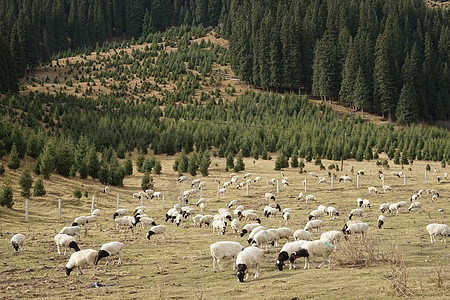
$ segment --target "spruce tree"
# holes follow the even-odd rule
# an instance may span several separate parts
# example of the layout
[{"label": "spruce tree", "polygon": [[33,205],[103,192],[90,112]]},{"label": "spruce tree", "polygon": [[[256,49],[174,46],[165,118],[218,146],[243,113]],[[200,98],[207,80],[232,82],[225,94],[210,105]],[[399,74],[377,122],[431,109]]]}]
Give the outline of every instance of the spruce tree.
[{"label": "spruce tree", "polygon": [[131,158],[130,154],[129,156],[128,154],[123,163],[123,166],[125,170],[125,174],[128,175],[132,175],[133,173],[133,166]]},{"label": "spruce tree", "polygon": [[141,152],[139,152],[135,162],[136,164],[137,170],[138,172],[142,172],[142,167],[145,160],[145,157],[143,153]]},{"label": "spruce tree", "polygon": [[153,187],[153,180],[150,176],[148,172],[145,172],[141,182],[141,186],[142,190],[152,189]]},{"label": "spruce tree", "polygon": [[154,174],[156,175],[160,175],[162,170],[162,166],[160,161],[158,160],[155,161],[154,170]]},{"label": "spruce tree", "polygon": [[413,86],[411,82],[406,82],[403,87],[400,96],[398,104],[396,113],[397,123],[402,124],[409,124],[416,121],[418,114],[416,102],[416,93]]},{"label": "spruce tree", "polygon": [[30,191],[31,188],[33,183],[33,177],[32,179],[31,173],[28,167],[25,167],[23,170],[21,175],[19,179],[19,185],[22,187],[21,196],[26,197],[30,197],[31,194]]},{"label": "spruce tree", "polygon": [[227,172],[229,169],[233,169],[234,167],[234,158],[232,153],[228,153],[227,157],[226,158],[226,166],[225,168]]},{"label": "spruce tree", "polygon": [[196,153],[192,153],[188,160],[188,171],[191,176],[195,176],[197,175],[198,165],[197,159],[197,155]]},{"label": "spruce tree", "polygon": [[34,186],[34,190],[33,195],[36,196],[44,196],[46,193],[46,191],[44,187],[44,179],[42,175],[37,178],[37,179]]},{"label": "spruce tree", "polygon": [[189,163],[188,156],[187,158],[186,151],[183,149],[180,155],[178,165],[178,171],[182,173],[184,173],[188,171]]},{"label": "spruce tree", "polygon": [[8,175],[4,180],[3,182],[2,189],[0,192],[0,206],[5,206],[8,208],[12,208],[13,204],[14,204],[13,197],[13,192],[11,184],[11,179]]},{"label": "spruce tree", "polygon": [[237,157],[235,166],[234,167],[234,171],[236,172],[245,170],[245,165],[243,161],[243,158],[241,153],[239,153]]},{"label": "spruce tree", "polygon": [[19,168],[20,166],[20,161],[18,153],[16,147],[15,142],[12,146],[10,153],[9,158],[7,165],[9,169],[15,170]]},{"label": "spruce tree", "polygon": [[291,167],[293,168],[297,168],[298,166],[298,156],[295,152],[291,157]]},{"label": "spruce tree", "polygon": [[201,155],[200,158],[199,169],[202,176],[208,176],[209,174],[208,169],[211,163],[210,155],[208,151],[204,151]]}]

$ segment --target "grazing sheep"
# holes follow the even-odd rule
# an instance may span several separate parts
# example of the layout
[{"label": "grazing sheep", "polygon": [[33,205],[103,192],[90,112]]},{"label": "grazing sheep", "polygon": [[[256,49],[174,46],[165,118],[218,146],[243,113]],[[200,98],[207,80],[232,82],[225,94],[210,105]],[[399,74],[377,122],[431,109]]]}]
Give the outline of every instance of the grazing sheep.
[{"label": "grazing sheep", "polygon": [[344,239],[344,233],[341,231],[331,230],[333,231],[328,231],[321,234],[320,239],[320,240],[325,241],[332,244],[338,243],[343,237]]},{"label": "grazing sheep", "polygon": [[383,188],[384,193],[385,193],[389,191],[393,191],[392,190],[391,186],[387,185],[384,185]]},{"label": "grazing sheep", "polygon": [[226,188],[223,188],[218,190],[218,195],[221,196],[225,196],[226,194]]},{"label": "grazing sheep", "polygon": [[371,192],[376,193],[377,193],[377,188],[375,186],[372,186],[368,187],[369,195]]},{"label": "grazing sheep", "polygon": [[436,235],[441,235],[442,237],[442,242],[446,243],[446,237],[450,237],[450,227],[445,224],[441,224],[433,223],[426,226],[426,228],[430,235],[431,243],[436,242]]},{"label": "grazing sheep", "polygon": [[249,235],[252,231],[254,229],[260,226],[262,226],[258,223],[252,223],[248,224],[244,225],[244,226],[241,232],[240,236],[242,237],[246,234],[248,234]]},{"label": "grazing sheep", "polygon": [[191,186],[192,188],[195,184],[196,185],[200,183],[200,179],[194,179],[193,181],[192,179]]},{"label": "grazing sheep", "polygon": [[277,229],[278,234],[278,238],[279,240],[285,238],[289,243],[289,239],[292,234],[292,230],[290,228],[286,227],[282,227]]},{"label": "grazing sheep", "polygon": [[273,177],[271,180],[266,181],[266,184],[269,185],[275,186],[276,185],[276,181]]},{"label": "grazing sheep", "polygon": [[310,220],[310,222],[309,220],[305,226],[304,230],[307,231],[311,231],[312,229],[316,229],[316,232],[317,234],[322,226],[322,221],[320,220]]},{"label": "grazing sheep", "polygon": [[[119,242],[112,242],[104,244],[103,244],[98,252],[97,259],[95,263],[97,265],[100,260],[104,257],[108,257],[108,261],[112,261],[112,257],[110,256],[117,255],[118,255],[118,264],[122,264],[121,256],[121,252],[124,245],[123,243]],[[109,264],[107,260],[106,265]]]},{"label": "grazing sheep", "polygon": [[278,210],[275,208],[268,206],[267,205],[264,209],[264,216],[268,218],[272,215],[272,216],[276,216],[278,214]]},{"label": "grazing sheep", "polygon": [[281,212],[281,207],[278,203],[274,202],[272,204],[271,202],[268,206],[276,209]]},{"label": "grazing sheep", "polygon": [[324,258],[324,261],[317,267],[320,268],[327,260],[329,265],[328,268],[331,269],[331,262],[330,255],[335,251],[335,247],[327,241],[319,240],[313,241],[307,241],[301,245],[301,249],[291,254],[290,261],[294,261],[298,257],[305,257],[306,259],[304,269],[310,269],[312,264],[311,260],[311,256],[315,256],[319,257],[320,256]]},{"label": "grazing sheep", "polygon": [[133,232],[133,227],[136,225],[130,220],[132,219],[125,217],[121,217],[123,218],[119,218],[115,219],[116,227],[117,230],[119,227],[119,226],[126,230],[129,229],[131,229]]},{"label": "grazing sheep", "polygon": [[275,201],[275,196],[273,194],[269,193],[265,193],[265,198],[267,201],[271,200]]},{"label": "grazing sheep", "polygon": [[361,207],[365,208],[369,208],[370,210],[370,201],[366,199],[363,199],[360,206]]},{"label": "grazing sheep", "polygon": [[224,219],[227,219],[228,221],[232,221],[232,217],[230,211],[228,209],[224,208],[220,208],[218,211],[220,215],[222,215]]},{"label": "grazing sheep", "polygon": [[381,213],[383,213],[389,211],[389,206],[392,204],[390,203],[384,203],[380,205],[380,209]]},{"label": "grazing sheep", "polygon": [[432,197],[432,201],[434,204],[437,200],[439,198],[435,195],[433,195]]},{"label": "grazing sheep", "polygon": [[400,172],[394,172],[396,171],[392,172],[391,171],[392,176],[397,177],[402,177],[400,176],[404,173]]},{"label": "grazing sheep", "polygon": [[294,240],[298,241],[301,240],[311,241],[312,239],[311,233],[308,231],[301,229],[297,230],[293,233]]},{"label": "grazing sheep", "polygon": [[322,210],[317,210],[319,209],[311,211],[309,215],[308,220],[317,219],[319,219],[323,217],[324,213],[324,211]]},{"label": "grazing sheep", "polygon": [[247,177],[251,177],[252,175],[252,173],[246,173],[243,178],[246,179]]},{"label": "grazing sheep", "polygon": [[205,203],[200,203],[200,207],[199,205],[201,211],[205,211]]},{"label": "grazing sheep", "polygon": [[380,173],[382,174],[379,174],[379,178],[382,179],[384,178],[384,174]]},{"label": "grazing sheep", "polygon": [[214,220],[212,224],[213,230],[213,234],[217,230],[218,235],[222,234],[223,235],[225,234],[226,228],[226,223],[222,220]]},{"label": "grazing sheep", "polygon": [[165,239],[166,226],[162,225],[157,225],[152,227],[151,228],[147,234],[147,239],[150,240],[151,236],[154,235],[155,235],[155,240],[157,234],[162,234],[162,239]]},{"label": "grazing sheep", "polygon": [[239,252],[236,259],[237,269],[237,277],[240,282],[244,282],[244,275],[246,275],[246,281],[249,276],[249,269],[256,266],[256,270],[254,278],[258,278],[260,275],[260,264],[262,261],[264,255],[264,251],[256,247],[250,246]]},{"label": "grazing sheep", "polygon": [[250,233],[247,240],[249,245],[250,244],[254,241],[253,240],[255,235],[259,232],[266,229],[264,226],[259,226],[255,228],[254,228]]},{"label": "grazing sheep", "polygon": [[107,186],[105,186],[103,192],[106,194],[110,193],[109,192],[109,187]]},{"label": "grazing sheep", "polygon": [[[277,259],[276,265],[280,272],[281,271],[282,271],[285,264],[284,262],[288,260],[289,260],[290,254],[291,254],[301,249],[302,245],[307,241],[305,240],[298,240],[294,242],[289,242],[284,245],[280,251],[280,252]],[[295,263],[294,261],[290,261],[290,265],[289,270],[290,270],[294,267],[295,269]]]},{"label": "grazing sheep", "polygon": [[310,172],[309,175],[316,178],[319,177],[317,173],[314,172]]},{"label": "grazing sheep", "polygon": [[290,222],[290,213],[288,212],[283,212],[283,215],[282,216],[286,223],[287,226]]},{"label": "grazing sheep", "polygon": [[15,234],[11,239],[11,244],[15,251],[18,251],[20,246],[20,250],[22,253],[24,244],[26,237],[26,236],[22,234]]},{"label": "grazing sheep", "polygon": [[77,236],[77,240],[80,241],[80,233],[79,235],[81,228],[78,226],[71,226],[69,227],[65,227],[58,233],[62,234],[66,234],[72,236]]},{"label": "grazing sheep", "polygon": [[141,217],[140,220],[141,225],[144,230],[145,228],[145,226],[155,226],[157,225],[152,218],[148,217]]},{"label": "grazing sheep", "polygon": [[236,269],[236,260],[238,253],[244,249],[240,243],[231,241],[220,241],[214,243],[210,245],[210,251],[213,258],[213,272],[216,272],[216,262],[222,272],[225,271],[220,264],[220,261],[225,258],[232,258],[234,263],[233,265],[233,269]]},{"label": "grazing sheep", "polygon": [[233,233],[236,234],[239,232],[239,220],[235,218],[234,218],[231,223],[231,226],[233,230]]},{"label": "grazing sheep", "polygon": [[417,194],[413,194],[410,198],[410,202],[412,202],[416,201],[416,200],[419,196]]},{"label": "grazing sheep", "polygon": [[330,216],[330,220],[333,219],[338,218],[339,214],[339,211],[334,207],[331,206],[327,207],[326,213]]},{"label": "grazing sheep", "polygon": [[206,182],[200,182],[198,186],[198,188],[199,190],[205,188],[206,186]]},{"label": "grazing sheep", "polygon": [[204,215],[198,214],[196,215],[192,218],[193,222],[193,226],[196,227],[200,227],[200,223],[201,219],[203,216]]},{"label": "grazing sheep", "polygon": [[352,181],[351,177],[347,176],[342,176],[339,178],[339,182],[343,181],[344,183],[351,182],[352,182]]},{"label": "grazing sheep", "polygon": [[350,212],[349,217],[350,221],[353,216],[358,216],[362,217],[363,216],[364,210],[362,209],[354,209]]},{"label": "grazing sheep", "polygon": [[326,182],[326,178],[324,177],[319,177],[319,178],[318,184],[325,184]]},{"label": "grazing sheep", "polygon": [[327,210],[327,207],[323,205],[319,205],[317,209],[318,210],[320,210],[324,212],[325,214]]},{"label": "grazing sheep", "polygon": [[97,225],[98,216],[96,215],[92,215],[90,216],[85,217],[87,218],[86,224],[87,223],[91,224],[94,223],[96,227]]},{"label": "grazing sheep", "polygon": [[240,176],[236,175],[231,178],[231,182],[232,184],[236,183],[239,178],[239,177]]},{"label": "grazing sheep", "polygon": [[317,201],[315,200],[317,200],[315,196],[313,195],[308,195],[305,197],[306,203],[309,201],[314,201],[316,203]]},{"label": "grazing sheep", "polygon": [[395,210],[396,215],[397,214],[399,213],[399,207],[400,209],[399,203],[393,203],[389,205],[389,213],[392,214],[393,214]]},{"label": "grazing sheep", "polygon": [[234,200],[230,201],[230,203],[226,206],[229,208],[231,208],[233,206],[237,206],[238,201],[237,200]]},{"label": "grazing sheep", "polygon": [[200,198],[202,199],[199,199],[196,205],[197,207],[201,204],[204,203],[202,204],[206,203],[206,199],[204,198]]},{"label": "grazing sheep", "polygon": [[95,209],[91,214],[91,215],[100,216],[101,212],[101,210],[99,209]]},{"label": "grazing sheep", "polygon": [[255,182],[261,182],[262,181],[262,177],[254,177],[256,178],[252,181]]},{"label": "grazing sheep", "polygon": [[182,183],[184,181],[188,180],[188,176],[180,176],[177,181],[180,183]]},{"label": "grazing sheep", "polygon": [[204,224],[208,226],[213,222],[213,218],[215,218],[211,215],[204,215],[200,220],[199,227],[203,227]]},{"label": "grazing sheep", "polygon": [[408,209],[408,211],[412,211],[419,210],[421,209],[422,203],[417,201],[418,202],[415,202],[411,203],[411,204]]},{"label": "grazing sheep", "polygon": [[383,229],[384,227],[385,220],[385,216],[384,215],[380,215],[378,218],[378,227],[379,229]]},{"label": "grazing sheep", "polygon": [[80,217],[75,218],[72,224],[72,226],[79,226],[79,225],[81,226],[86,224],[88,219],[86,218],[88,217],[82,216]]},{"label": "grazing sheep", "polygon": [[[158,202],[159,201],[162,194],[162,192],[154,192],[151,197],[151,199],[156,198],[157,198]],[[186,202],[187,204],[187,201]]]},{"label": "grazing sheep", "polygon": [[257,214],[255,213],[248,213],[245,215],[245,219],[248,220],[255,221],[259,223],[261,223],[261,221]]},{"label": "grazing sheep", "polygon": [[75,241],[74,237],[64,234],[59,233],[55,235],[54,239],[57,246],[57,250],[59,255],[61,255],[60,247],[64,246],[64,256],[66,253],[67,247],[71,248],[75,250],[75,252],[80,251],[80,249]]},{"label": "grazing sheep", "polygon": [[96,263],[98,255],[97,251],[92,249],[88,249],[84,250],[81,250],[72,254],[67,264],[66,265],[66,275],[69,276],[75,266],[77,269],[77,276],[83,274],[82,271],[81,267],[87,267],[92,266],[93,268],[93,275],[91,276],[95,276],[96,272]]},{"label": "grazing sheep", "polygon": [[300,193],[297,200],[303,201],[303,196],[304,196],[302,192],[300,192]]},{"label": "grazing sheep", "polygon": [[358,222],[360,223],[356,223],[348,225],[348,227],[345,223],[343,230],[344,234],[350,234],[361,233],[362,237],[364,236],[368,229],[368,224],[367,224],[363,222]]},{"label": "grazing sheep", "polygon": [[116,219],[116,217],[125,215],[127,211],[126,209],[118,209],[118,211],[117,209],[113,215],[113,219]]},{"label": "grazing sheep", "polygon": [[281,181],[284,186],[289,186],[288,180],[287,176],[286,178],[283,178],[282,181]]},{"label": "grazing sheep", "polygon": [[399,200],[398,205],[399,208],[406,207],[407,203],[406,201],[400,201]]}]

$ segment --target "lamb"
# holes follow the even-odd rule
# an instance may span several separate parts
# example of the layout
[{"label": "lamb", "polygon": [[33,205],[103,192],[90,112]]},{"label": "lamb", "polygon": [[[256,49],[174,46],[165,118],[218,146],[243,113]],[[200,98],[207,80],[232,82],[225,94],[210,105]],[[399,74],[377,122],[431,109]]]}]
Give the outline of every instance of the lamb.
[{"label": "lamb", "polygon": [[[288,260],[290,256],[290,254],[295,252],[302,248],[300,247],[307,241],[303,240],[296,240],[298,241],[287,243],[285,244],[280,251],[276,264],[277,268],[281,271],[282,271],[285,264],[284,262]],[[294,261],[290,262],[290,266],[289,270],[291,270],[293,266],[295,269],[295,265]]]},{"label": "lamb", "polygon": [[311,231],[312,229],[316,229],[316,232],[317,234],[322,226],[322,221],[320,220],[309,220],[304,229],[306,231]]},{"label": "lamb", "polygon": [[389,205],[389,213],[392,214],[394,213],[394,211],[398,214],[400,206],[399,207],[399,203],[393,203]]},{"label": "lamb", "polygon": [[330,216],[330,220],[333,219],[333,220],[339,216],[339,212],[335,207],[329,206],[328,208],[327,206],[327,210],[326,213]]},{"label": "lamb", "polygon": [[392,191],[392,190],[391,186],[387,185],[384,185],[383,188],[384,193],[386,193],[388,191]]},{"label": "lamb", "polygon": [[377,190],[375,186],[372,186],[368,187],[369,195],[371,192],[376,193],[377,193]]},{"label": "lamb", "polygon": [[242,237],[246,234],[250,234],[253,229],[258,227],[261,226],[259,223],[249,223],[251,224],[246,224],[243,228],[240,235]]},{"label": "lamb", "polygon": [[325,211],[321,210],[316,209],[316,210],[311,211],[309,215],[308,220],[317,219],[319,219],[323,217],[324,213],[324,212]]},{"label": "lamb", "polygon": [[55,235],[54,239],[57,246],[57,250],[59,255],[61,255],[60,247],[64,246],[64,256],[66,253],[67,247],[71,248],[75,250],[75,252],[80,251],[80,249],[72,236],[65,234],[64,234],[59,233]]},{"label": "lamb", "polygon": [[249,276],[249,269],[256,266],[256,270],[254,278],[258,278],[260,275],[260,265],[262,261],[264,255],[264,251],[256,247],[250,246],[239,252],[236,259],[237,269],[237,277],[240,282],[244,282],[244,275],[246,275],[246,281]]},{"label": "lamb", "polygon": [[293,235],[295,241],[303,240],[310,241],[312,240],[312,237],[310,232],[302,229],[298,229],[300,230],[296,230]]},{"label": "lamb", "polygon": [[234,200],[230,201],[230,203],[226,206],[229,208],[231,208],[233,206],[237,206],[238,201],[237,200]]},{"label": "lamb", "polygon": [[109,192],[109,187],[107,186],[105,186],[103,192],[106,194],[110,193]]},{"label": "lamb", "polygon": [[441,235],[442,237],[442,242],[446,243],[446,237],[450,237],[450,228],[449,226],[445,224],[440,224],[434,223],[426,226],[426,228],[428,232],[430,235],[431,243],[436,242],[436,235]]},{"label": "lamb", "polygon": [[196,215],[192,218],[194,227],[200,227],[200,222],[203,216],[204,215],[198,214]]},{"label": "lamb", "polygon": [[246,173],[243,178],[246,179],[247,177],[251,177],[252,175],[252,173]]},{"label": "lamb", "polygon": [[350,221],[353,216],[358,216],[362,217],[363,216],[364,210],[362,209],[354,209],[350,212],[349,217]]},{"label": "lamb", "polygon": [[194,187],[192,186],[196,185],[200,183],[200,179],[194,179],[191,183],[191,187]]},{"label": "lamb", "polygon": [[239,220],[235,218],[234,218],[231,223],[231,226],[233,230],[233,233],[236,234],[239,232]]},{"label": "lamb", "polygon": [[118,209],[118,211],[117,209],[113,215],[113,219],[116,219],[116,217],[125,215],[127,211],[126,209]]},{"label": "lamb", "polygon": [[319,178],[318,184],[325,184],[326,182],[326,178],[324,177],[319,177]]},{"label": "lamb", "polygon": [[343,181],[344,183],[351,182],[352,182],[352,179],[348,176],[342,176],[339,178],[339,182]]},{"label": "lamb", "polygon": [[157,234],[162,234],[162,239],[165,239],[166,226],[162,225],[157,225],[152,227],[151,228],[147,234],[147,239],[150,240],[151,236],[154,235],[155,235],[155,240]]},{"label": "lamb", "polygon": [[276,185],[276,181],[273,177],[271,180],[266,181],[266,184],[269,185],[275,186]]},{"label": "lamb", "polygon": [[308,201],[314,201],[316,204],[317,200],[316,202],[316,197],[313,195],[307,195],[305,199],[307,204]]},{"label": "lamb", "polygon": [[265,198],[267,201],[271,200],[275,201],[275,196],[273,194],[269,193],[265,193]]},{"label": "lamb", "polygon": [[343,230],[344,234],[350,234],[361,233],[362,237],[367,232],[368,228],[368,224],[367,224],[363,222],[359,222],[359,223],[350,224],[349,226],[345,225],[344,226]]},{"label": "lamb", "polygon": [[408,209],[408,211],[412,211],[419,210],[421,209],[422,203],[420,202],[415,202],[411,203],[411,204]]},{"label": "lamb", "polygon": [[90,249],[85,249],[87,250],[83,250],[73,253],[70,258],[67,264],[66,265],[66,275],[69,276],[75,266],[77,269],[77,276],[83,274],[82,271],[81,267],[87,267],[92,266],[93,268],[93,275],[91,276],[95,276],[96,272],[96,263],[98,256],[98,254],[96,250]]},{"label": "lamb", "polygon": [[20,246],[20,251],[23,252],[23,248],[26,237],[25,235],[18,233],[20,234],[15,234],[11,239],[11,244],[15,251],[18,251]]},{"label": "lamb", "polygon": [[210,245],[211,256],[213,257],[213,272],[216,272],[216,262],[222,272],[225,271],[220,264],[220,261],[225,258],[232,258],[234,262],[233,269],[236,269],[236,261],[237,255],[244,249],[240,243],[231,241],[220,241],[214,243]]},{"label": "lamb", "polygon": [[217,230],[218,235],[222,234],[223,235],[225,234],[226,228],[226,223],[224,221],[220,220],[214,220],[212,225],[213,229],[213,233]]},{"label": "lamb", "polygon": [[314,172],[310,172],[309,175],[316,178],[319,177],[317,173]]},{"label": "lamb", "polygon": [[269,206],[266,206],[264,209],[264,216],[268,218],[272,215],[274,216],[277,215],[278,211],[276,208],[273,208]]},{"label": "lamb", "polygon": [[283,215],[282,216],[286,223],[286,225],[288,225],[290,221],[290,213],[288,212],[283,212]]},{"label": "lamb", "polygon": [[361,203],[360,202],[360,207],[367,208],[371,209],[370,208],[370,201],[366,199],[363,199]]},{"label": "lamb", "polygon": [[383,212],[389,211],[389,206],[392,204],[390,203],[384,203],[380,205],[380,209],[381,213],[385,213]]},{"label": "lamb", "polygon": [[72,224],[72,226],[84,225],[86,224],[88,219],[86,218],[88,217],[82,216],[80,217],[75,218]]},{"label": "lamb", "polygon": [[257,214],[253,213],[248,213],[245,215],[245,219],[248,220],[257,221],[255,222],[261,223],[261,221]]},{"label": "lamb", "polygon": [[213,216],[211,215],[204,215],[200,220],[199,227],[202,227],[203,225],[204,224],[208,226],[210,226],[210,224],[213,220]]},{"label": "lamb", "polygon": [[383,229],[384,227],[385,219],[384,215],[380,215],[378,218],[378,227],[379,229]]},{"label": "lamb", "polygon": [[287,177],[282,179],[282,184],[285,186],[289,186],[288,179]]},{"label": "lamb", "polygon": [[317,267],[320,268],[327,260],[329,265],[328,268],[331,269],[331,262],[330,255],[335,251],[335,247],[331,244],[329,242],[320,240],[314,241],[307,241],[301,245],[301,248],[297,251],[291,254],[290,259],[291,263],[293,261],[298,257],[305,257],[306,259],[304,269],[311,269],[311,256],[322,256],[325,260]]},{"label": "lamb", "polygon": [[292,211],[292,209],[290,208],[284,208],[283,211],[282,216],[284,216],[284,214],[289,213],[293,212]]},{"label": "lamb", "polygon": [[188,176],[180,176],[177,181],[180,183],[182,183],[184,181],[188,180]]},{"label": "lamb", "polygon": [[258,177],[260,176],[256,177],[255,178],[253,181],[254,182],[261,182],[262,181],[262,177]]},{"label": "lamb", "polygon": [[100,216],[101,212],[101,210],[100,209],[96,209],[90,214],[93,215]]},{"label": "lamb", "polygon": [[[103,244],[98,252],[97,259],[95,263],[97,265],[100,260],[104,257],[109,257],[108,261],[112,261],[112,260],[111,256],[116,255],[118,255],[118,264],[122,264],[121,256],[121,252],[124,245],[123,243],[119,242],[112,242],[104,244]],[[107,266],[108,262],[106,262]]]},{"label": "lamb", "polygon": [[328,231],[321,234],[320,239],[320,240],[325,241],[331,244],[334,244],[338,242],[343,238],[344,238],[344,233],[341,231],[331,230],[333,231]]},{"label": "lamb", "polygon": [[77,236],[77,240],[80,241],[80,235],[79,235],[81,228],[78,226],[71,226],[69,227],[65,227],[58,233],[62,234],[66,234],[72,236]]}]

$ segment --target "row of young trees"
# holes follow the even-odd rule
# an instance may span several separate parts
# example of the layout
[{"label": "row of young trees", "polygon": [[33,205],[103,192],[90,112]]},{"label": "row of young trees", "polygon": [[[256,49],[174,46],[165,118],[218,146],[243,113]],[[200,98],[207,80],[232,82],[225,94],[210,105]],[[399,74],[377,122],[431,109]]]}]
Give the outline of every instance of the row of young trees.
[{"label": "row of young trees", "polygon": [[231,30],[226,33],[230,40],[230,51],[231,65],[236,74],[249,83],[271,90],[295,90],[301,88],[325,99],[334,99],[350,103],[356,108],[383,114],[391,121],[395,116],[400,123],[410,123],[420,119],[433,120],[447,120],[450,113],[450,94],[448,82],[450,82],[450,44],[449,11],[445,9],[431,9],[421,0],[373,0],[337,2],[332,0],[320,1],[281,1],[259,0],[246,1],[232,0],[230,8]]}]

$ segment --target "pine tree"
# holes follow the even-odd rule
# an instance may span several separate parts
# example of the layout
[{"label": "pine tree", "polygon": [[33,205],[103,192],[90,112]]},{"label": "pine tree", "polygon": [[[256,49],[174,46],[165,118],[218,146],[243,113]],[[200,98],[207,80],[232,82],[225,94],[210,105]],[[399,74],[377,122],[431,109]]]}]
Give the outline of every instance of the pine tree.
[{"label": "pine tree", "polygon": [[416,94],[412,83],[408,82],[403,86],[400,96],[397,108],[396,114],[397,122],[400,124],[409,124],[416,121],[418,112],[416,102]]},{"label": "pine tree", "polygon": [[187,158],[186,151],[183,149],[180,155],[178,165],[178,170],[180,173],[184,173],[188,171],[189,163],[188,156]]},{"label": "pine tree", "polygon": [[143,164],[144,164],[145,158],[144,154],[141,152],[139,152],[135,162],[136,164],[137,170],[138,172],[142,172],[142,168]]},{"label": "pine tree", "polygon": [[155,161],[154,170],[154,174],[156,175],[160,175],[162,170],[162,166],[160,161],[158,160]]},{"label": "pine tree", "polygon": [[368,105],[369,95],[370,93],[362,71],[361,66],[358,70],[355,80],[353,95],[353,99],[355,107],[360,108],[362,112],[362,116],[364,119],[364,110]]},{"label": "pine tree", "polygon": [[227,172],[229,169],[233,169],[234,167],[234,158],[232,154],[233,153],[229,153],[226,158],[226,166],[225,168]]},{"label": "pine tree", "polygon": [[153,187],[153,178],[151,177],[150,176],[148,172],[145,172],[142,178],[141,185],[142,190],[152,189]]},{"label": "pine tree", "polygon": [[46,191],[44,187],[44,180],[43,176],[39,176],[36,181],[34,186],[34,190],[33,195],[36,196],[44,196],[46,193]]},{"label": "pine tree", "polygon": [[133,173],[133,165],[131,160],[131,156],[129,155],[128,154],[123,163],[123,167],[125,170],[125,174],[128,175],[132,175]]},{"label": "pine tree", "polygon": [[9,169],[15,170],[19,168],[20,166],[20,161],[18,153],[16,147],[15,142],[12,146],[10,153],[9,158],[7,165]]},{"label": "pine tree", "polygon": [[208,169],[211,163],[210,155],[208,151],[204,151],[201,155],[200,157],[199,168],[201,174],[206,177],[207,176],[209,175]]},{"label": "pine tree", "polygon": [[5,206],[8,208],[12,208],[14,203],[13,198],[13,192],[11,184],[11,179],[8,175],[4,180],[3,182],[2,189],[0,192],[0,206]]},{"label": "pine tree", "polygon": [[56,158],[55,149],[55,145],[53,141],[52,140],[48,140],[44,146],[43,150],[40,156],[40,172],[44,177],[44,179],[49,179],[50,177],[51,172],[54,170],[55,166],[55,156]]},{"label": "pine tree", "polygon": [[241,153],[239,153],[237,157],[235,166],[234,167],[234,171],[236,172],[245,170],[245,165],[243,161],[243,158]]},{"label": "pine tree", "polygon": [[25,167],[23,170],[21,175],[19,179],[19,185],[22,187],[21,196],[28,197],[30,197],[31,194],[30,191],[31,188],[33,183],[33,179],[31,175],[30,171],[28,167]]},{"label": "pine tree", "polygon": [[298,166],[298,156],[295,152],[291,157],[291,167],[293,168],[297,168]]},{"label": "pine tree", "polygon": [[56,151],[55,166],[56,172],[61,175],[67,177],[70,175],[70,170],[73,165],[75,161],[74,154],[74,146],[70,140],[63,140],[56,144],[55,153]]},{"label": "pine tree", "polygon": [[188,171],[191,176],[195,176],[197,175],[198,165],[197,159],[197,155],[198,154],[194,153],[189,157],[188,162]]}]

